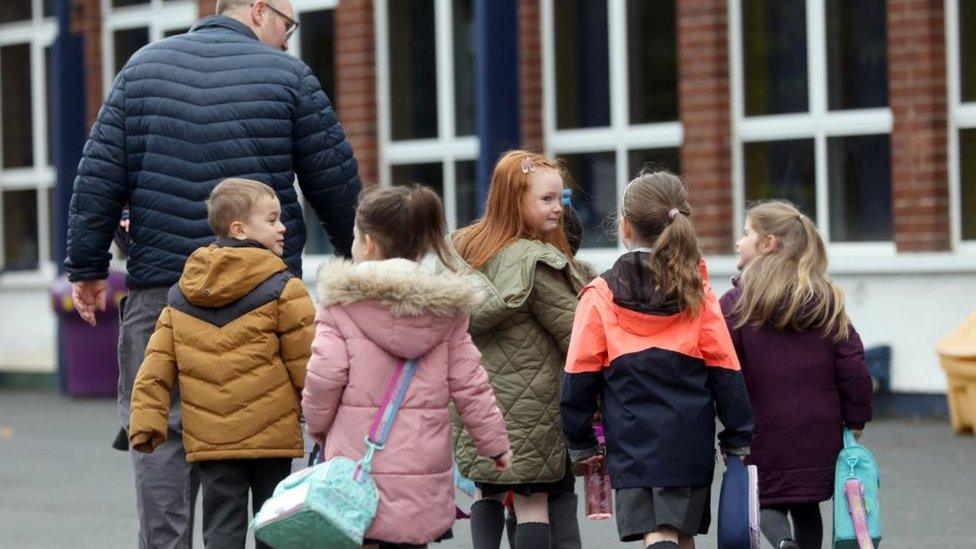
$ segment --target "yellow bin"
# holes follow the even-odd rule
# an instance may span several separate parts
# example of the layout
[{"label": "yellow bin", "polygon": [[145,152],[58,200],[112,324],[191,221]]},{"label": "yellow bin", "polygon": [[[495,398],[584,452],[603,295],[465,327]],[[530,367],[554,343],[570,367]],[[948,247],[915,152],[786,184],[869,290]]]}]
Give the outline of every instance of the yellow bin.
[{"label": "yellow bin", "polygon": [[936,350],[940,357],[941,364],[948,378],[948,403],[952,427],[958,433],[973,432],[976,421],[976,311],[964,323],[951,331],[938,342]]}]

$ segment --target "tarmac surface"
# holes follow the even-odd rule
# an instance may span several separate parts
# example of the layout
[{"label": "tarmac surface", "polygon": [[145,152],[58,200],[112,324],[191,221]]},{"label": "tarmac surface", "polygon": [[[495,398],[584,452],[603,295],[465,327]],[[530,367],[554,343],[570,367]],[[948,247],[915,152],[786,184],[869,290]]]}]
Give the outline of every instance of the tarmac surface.
[{"label": "tarmac surface", "polygon": [[[131,464],[127,454],[109,448],[118,428],[116,406],[113,400],[76,400],[48,392],[0,390],[0,548],[134,548],[137,531]],[[881,465],[884,548],[976,548],[976,440],[972,435],[956,436],[945,422],[887,420],[870,423],[861,442],[870,448]],[[580,523],[584,547],[640,547],[637,543],[623,544],[618,541],[614,521],[588,521],[580,511]],[[432,549],[455,549],[471,547],[468,521],[459,521],[454,528],[455,539],[432,545]],[[711,534],[696,538],[698,548],[715,548],[715,505],[722,466],[717,466],[714,486]],[[821,505],[827,538],[830,531],[830,502]],[[198,518],[194,547],[203,548]]]}]

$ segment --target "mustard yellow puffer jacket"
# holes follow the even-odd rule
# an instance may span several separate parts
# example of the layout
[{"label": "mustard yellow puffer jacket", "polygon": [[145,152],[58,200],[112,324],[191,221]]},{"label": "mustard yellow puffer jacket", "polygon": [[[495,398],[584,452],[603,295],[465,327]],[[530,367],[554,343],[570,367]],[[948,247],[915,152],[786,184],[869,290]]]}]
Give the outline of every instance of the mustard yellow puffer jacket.
[{"label": "mustard yellow puffer jacket", "polygon": [[300,397],[314,333],[314,307],[302,280],[290,276],[282,259],[254,242],[219,240],[216,244],[196,250],[188,259],[180,281],[169,292],[167,307],[163,310],[147,348],[132,394],[129,438],[132,449],[149,453],[166,439],[168,413],[174,384],[178,379],[182,402],[182,417],[186,458],[188,462],[253,458],[296,457],[303,455],[303,441],[300,429]]}]

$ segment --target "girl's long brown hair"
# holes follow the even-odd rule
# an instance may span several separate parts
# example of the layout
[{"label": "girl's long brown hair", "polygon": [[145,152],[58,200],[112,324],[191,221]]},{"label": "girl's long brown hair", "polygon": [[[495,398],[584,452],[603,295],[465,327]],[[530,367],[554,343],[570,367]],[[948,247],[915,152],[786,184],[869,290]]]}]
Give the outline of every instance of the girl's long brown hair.
[{"label": "girl's long brown hair", "polygon": [[446,240],[446,227],[441,200],[434,191],[421,185],[413,184],[404,186],[366,188],[362,191],[357,208],[355,222],[361,232],[367,233],[376,241],[386,258],[402,258],[418,261],[432,250],[446,266],[450,256]]},{"label": "girl's long brown hair", "polygon": [[654,247],[650,258],[653,284],[669,298],[676,301],[681,311],[697,314],[703,302],[703,281],[699,267],[702,257],[690,218],[692,211],[687,199],[687,190],[679,177],[666,171],[641,172],[625,189],[621,204],[621,216],[629,223],[641,242]]},{"label": "girl's long brown hair", "polygon": [[747,213],[748,222],[761,239],[771,236],[775,239],[775,248],[770,252],[758,255],[749,262],[740,278],[741,294],[732,311],[736,329],[747,325],[757,327],[767,323],[780,330],[787,329],[799,330],[816,329],[838,342],[848,338],[849,320],[845,312],[843,291],[827,276],[827,258],[825,246],[812,220],[787,201],[769,201],[752,207]]},{"label": "girl's long brown hair", "polygon": [[531,178],[533,173],[546,169],[562,174],[562,167],[558,162],[543,155],[523,150],[513,150],[506,153],[497,163],[492,174],[484,216],[469,226],[458,231],[453,238],[458,253],[473,269],[480,269],[502,249],[519,238],[537,240],[551,244],[561,251],[569,261],[573,262],[573,255],[565,234],[562,219],[556,230],[541,234],[526,226],[524,219],[525,200],[531,189]]}]

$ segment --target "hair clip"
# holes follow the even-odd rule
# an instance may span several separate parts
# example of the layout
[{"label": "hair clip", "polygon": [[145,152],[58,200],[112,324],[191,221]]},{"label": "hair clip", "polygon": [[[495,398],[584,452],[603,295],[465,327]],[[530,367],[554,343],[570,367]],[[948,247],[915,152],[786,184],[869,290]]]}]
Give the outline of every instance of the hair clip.
[{"label": "hair clip", "polygon": [[673,208],[668,211],[668,213],[669,219],[673,220],[678,213],[680,213],[679,209],[677,208]]},{"label": "hair clip", "polygon": [[562,190],[562,204],[564,208],[572,206],[571,200],[572,196],[572,190],[567,188]]},{"label": "hair clip", "polygon": [[535,166],[530,157],[525,157],[521,162],[521,170],[523,174],[527,174],[531,173],[535,171]]}]

